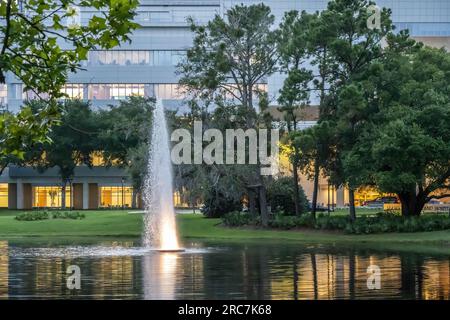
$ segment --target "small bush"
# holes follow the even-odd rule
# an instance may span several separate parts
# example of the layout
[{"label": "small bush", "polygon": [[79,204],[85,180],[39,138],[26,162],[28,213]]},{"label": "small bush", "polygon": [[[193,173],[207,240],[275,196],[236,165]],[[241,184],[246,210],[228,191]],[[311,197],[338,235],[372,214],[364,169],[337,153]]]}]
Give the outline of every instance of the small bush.
[{"label": "small bush", "polygon": [[36,221],[49,219],[49,214],[45,211],[37,211],[35,212],[28,212],[20,213],[16,216],[15,217],[16,220],[21,221]]},{"label": "small bush", "polygon": [[16,220],[21,221],[35,221],[53,219],[67,219],[80,220],[85,218],[85,214],[83,213],[72,211],[56,211],[50,213],[46,211],[33,211],[29,212],[19,213],[15,218]]},{"label": "small bush", "polygon": [[[271,207],[273,212],[282,211],[287,215],[295,215],[294,186],[294,179],[291,177],[282,177],[273,180],[268,186],[267,189],[267,199]],[[303,189],[301,185],[299,185],[299,203],[300,207],[299,209],[300,213],[306,213],[308,209],[308,201]]]},{"label": "small bush", "polygon": [[222,218],[223,223],[227,226],[234,227],[238,226],[242,226],[250,224],[252,221],[251,217],[249,214],[236,211],[225,214]]},{"label": "small bush", "polygon": [[207,217],[212,218],[216,218],[221,217],[228,213],[237,211],[242,209],[242,205],[239,199],[233,198],[222,193],[212,190],[205,195],[204,204],[205,205],[201,208],[201,212]]},{"label": "small bush", "polygon": [[67,219],[80,220],[85,218],[85,215],[86,214],[73,211],[60,212],[58,211],[59,212],[54,212],[52,215],[53,219]]}]

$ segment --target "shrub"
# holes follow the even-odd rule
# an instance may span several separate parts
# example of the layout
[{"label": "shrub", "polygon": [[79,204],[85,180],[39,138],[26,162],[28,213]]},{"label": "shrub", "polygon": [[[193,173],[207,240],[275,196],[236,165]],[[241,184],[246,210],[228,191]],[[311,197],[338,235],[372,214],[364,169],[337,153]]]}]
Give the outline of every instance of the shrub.
[{"label": "shrub", "polygon": [[200,211],[206,216],[212,218],[222,217],[224,214],[236,211],[240,211],[242,209],[242,205],[240,201],[225,195],[219,192],[212,191],[208,193],[205,197],[204,201],[204,205]]},{"label": "shrub", "polygon": [[314,225],[316,229],[331,230],[343,230],[348,222],[348,218],[344,216],[332,216],[321,214],[319,214]]},{"label": "shrub", "polygon": [[50,213],[46,211],[33,211],[29,212],[25,212],[19,214],[14,218],[19,221],[35,221],[51,219],[67,219],[80,220],[85,218],[85,214],[83,213],[72,211],[57,211]]},{"label": "shrub", "polygon": [[45,211],[36,211],[34,212],[29,212],[19,213],[19,214],[15,216],[15,219],[19,221],[36,221],[49,219],[49,214]]},{"label": "shrub", "polygon": [[[323,214],[319,214],[316,220],[309,214],[303,214],[299,216],[289,216],[280,210],[269,222],[269,227],[277,229],[291,229],[300,227],[304,227],[325,230],[341,230],[349,234],[368,234],[394,232],[414,232],[444,230],[450,229],[450,217],[446,215],[432,214],[425,215],[418,217],[405,218],[396,214],[379,214],[375,217],[363,216],[359,217],[353,222],[346,216],[332,216]],[[259,225],[259,217],[253,218],[248,214],[237,212],[232,212],[223,216],[223,223],[228,226]]]},{"label": "shrub", "polygon": [[274,228],[285,229],[289,229],[293,228],[297,226],[296,221],[296,217],[294,216],[285,216],[283,212],[278,212],[280,213],[275,214],[273,219],[269,221],[269,226]]},{"label": "shrub", "polygon": [[[282,211],[287,215],[295,215],[294,188],[294,181],[292,177],[281,177],[273,180],[268,186],[267,191],[268,201],[271,207],[273,212],[277,212]],[[300,213],[305,213],[308,209],[308,203],[307,198],[302,187],[299,184],[299,195]]]},{"label": "shrub", "polygon": [[251,217],[249,214],[236,211],[225,214],[222,218],[223,223],[227,226],[234,227],[238,226],[242,226],[250,224],[252,221]]},{"label": "shrub", "polygon": [[53,212],[52,216],[54,220],[55,219],[67,219],[80,220],[85,218],[85,214],[83,213],[76,212],[74,211],[62,212],[56,211],[58,212]]},{"label": "shrub", "polygon": [[450,229],[450,217],[444,215],[432,214],[415,217],[410,217],[406,218],[395,214],[383,213],[385,214],[378,214],[377,217],[361,217],[351,224],[349,221],[344,230],[347,233],[360,234],[394,232],[411,232],[432,231]]}]

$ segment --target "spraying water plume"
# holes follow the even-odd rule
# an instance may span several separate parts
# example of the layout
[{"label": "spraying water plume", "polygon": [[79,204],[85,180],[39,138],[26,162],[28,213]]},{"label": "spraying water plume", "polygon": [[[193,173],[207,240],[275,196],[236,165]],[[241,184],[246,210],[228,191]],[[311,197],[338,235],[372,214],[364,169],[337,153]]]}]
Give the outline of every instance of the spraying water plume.
[{"label": "spraying water plume", "polygon": [[143,243],[145,247],[154,248],[164,251],[180,251],[177,235],[174,206],[173,201],[173,192],[172,167],[170,155],[169,136],[164,110],[161,100],[157,100],[153,115],[153,120],[147,169],[147,175],[144,184],[144,190],[143,197],[145,209]]}]

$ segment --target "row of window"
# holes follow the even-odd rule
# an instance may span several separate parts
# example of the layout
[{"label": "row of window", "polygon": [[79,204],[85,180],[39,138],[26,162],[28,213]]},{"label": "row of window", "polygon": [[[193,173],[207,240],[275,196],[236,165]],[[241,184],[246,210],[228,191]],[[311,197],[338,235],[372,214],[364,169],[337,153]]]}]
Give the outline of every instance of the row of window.
[{"label": "row of window", "polygon": [[[100,207],[132,207],[132,202],[133,188],[125,186],[100,186],[99,191]],[[52,207],[56,208],[61,207],[62,192],[60,186],[36,186],[32,188],[33,196],[33,207]],[[8,183],[0,183],[0,208],[8,208]],[[67,207],[71,207],[71,190],[70,185],[66,186],[65,202]],[[184,205],[181,200],[179,193],[174,192],[174,203],[177,205]]]},{"label": "row of window", "polygon": [[[159,99],[182,99],[183,89],[177,84],[67,84],[62,88],[62,92],[72,99],[108,100],[120,100],[130,96],[136,96],[155,97]],[[25,91],[21,97],[25,100],[31,100],[39,98],[34,92],[30,91]],[[41,94],[41,98],[45,98],[45,95]]]},{"label": "row of window", "polygon": [[99,50],[97,51],[90,51],[88,55],[87,66],[111,65],[124,66],[138,65],[145,66],[175,66],[183,60],[186,55],[186,51],[176,50]]},{"label": "row of window", "polygon": [[[183,87],[177,84],[65,84],[61,91],[66,94],[68,98],[73,99],[106,100],[120,100],[130,96],[155,97],[159,99],[170,99],[179,100],[183,99],[184,91]],[[28,100],[36,99],[37,97],[35,93],[31,91],[23,92],[23,99]],[[267,92],[267,84],[259,84],[255,86],[255,91],[263,92]],[[233,99],[233,95],[229,92],[225,92],[226,99]],[[230,85],[233,90],[237,92],[237,89]],[[45,97],[42,94],[40,98]]]}]

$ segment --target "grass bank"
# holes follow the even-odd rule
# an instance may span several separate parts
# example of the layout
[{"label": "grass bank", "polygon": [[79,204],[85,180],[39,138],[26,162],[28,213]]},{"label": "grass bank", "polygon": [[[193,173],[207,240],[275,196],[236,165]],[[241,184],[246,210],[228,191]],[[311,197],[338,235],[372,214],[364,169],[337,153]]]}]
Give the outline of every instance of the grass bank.
[{"label": "grass bank", "polygon": [[[450,252],[450,230],[429,232],[407,233],[394,233],[363,235],[349,235],[338,232],[330,232],[311,230],[268,230],[251,228],[229,228],[222,226],[220,219],[207,219],[198,214],[182,214],[177,216],[179,231],[182,238],[189,239],[193,238],[211,241],[248,241],[252,240],[283,241],[290,241],[308,243],[333,244],[362,244],[386,247],[391,247],[395,245],[407,245],[419,246],[437,245],[444,248]],[[56,219],[37,221],[18,221],[14,218],[20,211],[2,210],[0,214],[0,239],[11,239],[35,237],[45,238],[92,237],[139,237],[142,229],[142,219],[141,214],[131,214],[126,211],[85,211],[86,218],[81,220]]]}]

